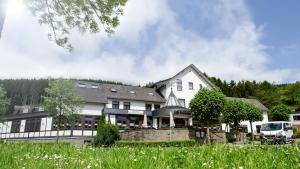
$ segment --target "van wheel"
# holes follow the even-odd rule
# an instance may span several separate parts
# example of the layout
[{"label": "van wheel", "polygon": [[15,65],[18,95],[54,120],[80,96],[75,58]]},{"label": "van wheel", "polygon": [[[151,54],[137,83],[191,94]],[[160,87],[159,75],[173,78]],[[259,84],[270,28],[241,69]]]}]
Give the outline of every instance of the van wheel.
[{"label": "van wheel", "polygon": [[286,144],[287,143],[287,139],[286,136],[285,136],[282,141],[283,144]]}]

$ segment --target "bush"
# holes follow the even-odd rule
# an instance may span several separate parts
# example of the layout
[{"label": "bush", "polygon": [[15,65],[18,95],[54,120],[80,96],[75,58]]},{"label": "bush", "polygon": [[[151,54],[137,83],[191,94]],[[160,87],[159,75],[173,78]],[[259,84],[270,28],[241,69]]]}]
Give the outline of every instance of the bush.
[{"label": "bush", "polygon": [[98,126],[97,133],[97,134],[95,138],[94,137],[93,145],[99,147],[107,147],[113,145],[115,142],[116,141],[120,139],[119,128],[117,126],[110,124],[101,124]]},{"label": "bush", "polygon": [[184,140],[180,141],[117,141],[115,144],[116,147],[192,147],[197,146],[197,142],[194,140]]}]

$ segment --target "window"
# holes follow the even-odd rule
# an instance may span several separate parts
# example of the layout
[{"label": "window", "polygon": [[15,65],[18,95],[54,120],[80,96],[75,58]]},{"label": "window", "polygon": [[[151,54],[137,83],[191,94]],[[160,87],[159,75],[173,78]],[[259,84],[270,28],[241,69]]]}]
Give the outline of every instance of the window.
[{"label": "window", "polygon": [[111,88],[111,92],[116,93],[117,91],[115,88]]},{"label": "window", "polygon": [[119,101],[112,101],[112,108],[115,109],[119,109]]},{"label": "window", "polygon": [[92,130],[92,118],[85,117],[85,119],[84,123],[85,121],[84,125],[84,129],[87,130]]},{"label": "window", "polygon": [[185,107],[185,99],[178,99],[180,106]]},{"label": "window", "polygon": [[194,90],[193,83],[191,82],[188,83],[189,86],[189,90]]},{"label": "window", "polygon": [[[60,120],[59,129],[62,130],[70,130],[71,128],[71,122],[69,122],[69,119],[65,116],[60,116]],[[54,117],[52,123],[52,130],[57,130],[58,124],[58,117]],[[80,118],[75,116],[74,117],[75,118],[74,120],[78,118]]]},{"label": "window", "polygon": [[19,133],[20,132],[20,128],[21,122],[20,120],[15,120],[17,121],[12,121],[11,132],[12,133]]},{"label": "window", "polygon": [[160,109],[160,105],[154,105],[154,110],[159,109]]},{"label": "window", "polygon": [[40,131],[41,121],[41,119],[39,118],[35,119],[27,119],[25,125],[25,132],[36,132]]},{"label": "window", "polygon": [[294,115],[293,118],[293,120],[298,121],[300,120],[300,115]]},{"label": "window", "polygon": [[124,110],[130,110],[130,102],[124,102],[123,105]]},{"label": "window", "polygon": [[177,91],[182,91],[182,80],[181,79],[177,79]]},{"label": "window", "polygon": [[150,104],[146,104],[145,107],[146,111],[151,111],[152,109],[152,105]]}]

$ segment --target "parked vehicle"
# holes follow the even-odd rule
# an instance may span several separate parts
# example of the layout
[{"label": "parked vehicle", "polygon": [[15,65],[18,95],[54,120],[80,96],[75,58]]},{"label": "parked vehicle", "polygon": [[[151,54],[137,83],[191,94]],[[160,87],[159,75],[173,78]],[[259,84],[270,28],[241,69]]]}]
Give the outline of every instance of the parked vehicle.
[{"label": "parked vehicle", "polygon": [[292,124],[291,122],[283,121],[274,121],[276,122],[271,122],[263,123],[261,127],[260,138],[262,143],[268,142],[281,143],[286,143],[291,141],[293,136],[293,131]]}]

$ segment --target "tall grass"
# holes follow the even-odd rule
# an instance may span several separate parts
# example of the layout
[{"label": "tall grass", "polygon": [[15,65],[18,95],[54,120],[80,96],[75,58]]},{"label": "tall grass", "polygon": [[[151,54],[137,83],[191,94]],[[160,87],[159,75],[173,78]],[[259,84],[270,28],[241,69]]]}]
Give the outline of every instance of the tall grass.
[{"label": "tall grass", "polygon": [[92,148],[76,147],[71,145],[65,144],[60,145],[50,144],[11,143],[2,143],[0,146],[0,168],[3,169],[49,169],[53,168],[82,169],[96,168],[111,169],[129,169],[133,168],[144,169],[161,169],[184,168],[198,169],[199,168],[215,168],[242,169],[261,168],[265,169],[284,168],[300,168],[300,152],[298,146],[257,146],[231,147],[224,145],[178,148],[145,148],[141,147],[135,148]]}]

